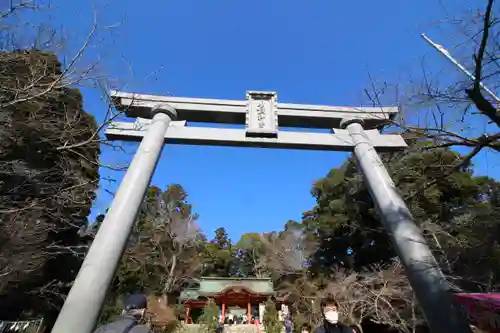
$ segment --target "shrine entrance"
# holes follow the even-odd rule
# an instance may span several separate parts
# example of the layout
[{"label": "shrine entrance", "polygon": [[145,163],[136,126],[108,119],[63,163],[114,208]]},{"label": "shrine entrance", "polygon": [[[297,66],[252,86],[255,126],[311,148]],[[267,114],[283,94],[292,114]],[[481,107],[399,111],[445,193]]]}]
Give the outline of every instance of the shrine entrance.
[{"label": "shrine entrance", "polygon": [[[347,107],[278,103],[277,92],[249,91],[244,101],[170,97],[119,92],[111,92],[116,108],[124,111],[127,116],[137,119],[134,123],[122,122],[110,125],[105,132],[109,140],[124,140],[141,142],[94,240],[54,326],[52,333],[91,333],[99,317],[102,306],[136,218],[138,211],[155,169],[164,144],[182,144],[345,151],[353,151],[360,172],[370,192],[382,222],[404,267],[416,297],[432,332],[471,333],[467,321],[453,305],[450,289],[434,257],[406,205],[398,192],[377,152],[404,149],[406,144],[400,135],[379,133],[382,125],[390,123],[399,111],[397,107]],[[245,129],[194,127],[188,125],[188,121],[210,123],[243,124]],[[280,127],[319,128],[330,129],[332,133],[278,131]]]},{"label": "shrine entrance", "polygon": [[[209,300],[213,300],[219,307],[219,319],[222,323],[229,324],[250,324],[255,323],[256,319],[261,324],[264,311],[265,303],[269,297],[274,297],[275,293],[271,279],[267,278],[229,278],[203,277],[199,280],[198,286],[183,290],[179,298],[179,302],[186,308],[185,323],[196,323],[195,315],[192,313],[198,313],[198,310],[204,308]],[[278,305],[284,303],[277,301]]]}]

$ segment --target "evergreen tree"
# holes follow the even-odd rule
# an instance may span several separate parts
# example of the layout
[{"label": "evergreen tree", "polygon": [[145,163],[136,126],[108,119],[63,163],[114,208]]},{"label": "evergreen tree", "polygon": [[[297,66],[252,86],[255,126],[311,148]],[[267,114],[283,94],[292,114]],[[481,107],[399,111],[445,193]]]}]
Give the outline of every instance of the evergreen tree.
[{"label": "evergreen tree", "polygon": [[32,50],[28,51],[0,52],[0,157],[0,272],[2,279],[0,286],[0,311],[3,319],[18,319],[32,314],[45,315],[48,326],[57,314],[67,292],[80,267],[86,248],[79,234],[80,229],[86,225],[99,180],[98,163],[100,153],[99,142],[95,138],[98,128],[94,118],[83,110],[83,101],[79,90],[68,88],[60,63],[55,54]]},{"label": "evergreen tree", "polygon": [[202,314],[199,319],[200,327],[200,333],[215,333],[219,326],[219,308],[213,300],[209,300],[205,306],[203,310]]},{"label": "evergreen tree", "polygon": [[263,325],[266,333],[282,333],[283,329],[283,325],[279,320],[278,311],[276,308],[276,303],[272,299],[268,299],[265,305],[265,310],[263,318]]},{"label": "evergreen tree", "polygon": [[228,277],[236,275],[234,264],[235,249],[232,245],[225,228],[221,227],[216,230],[214,239],[207,243],[204,250],[204,266],[203,275],[208,276]]}]

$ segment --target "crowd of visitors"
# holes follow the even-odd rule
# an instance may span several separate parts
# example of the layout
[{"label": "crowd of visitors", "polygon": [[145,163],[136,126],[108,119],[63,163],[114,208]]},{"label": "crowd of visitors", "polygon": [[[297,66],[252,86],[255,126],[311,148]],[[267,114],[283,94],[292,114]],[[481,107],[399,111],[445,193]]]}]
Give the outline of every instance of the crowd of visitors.
[{"label": "crowd of visitors", "polygon": [[[94,333],[153,333],[145,323],[145,314],[147,307],[147,298],[143,295],[133,295],[125,300],[125,306],[120,317],[114,321],[98,328]],[[321,300],[321,311],[323,318],[323,322],[313,330],[311,325],[306,323],[300,327],[300,333],[356,333],[356,330],[344,324],[340,321],[338,302],[332,297],[328,297]],[[230,314],[224,319],[224,323],[231,324],[248,324],[249,320],[246,315],[236,316]],[[293,329],[293,322],[290,314],[288,312],[283,315],[283,321],[285,333],[292,333]],[[221,325],[218,330],[223,332],[223,325]],[[219,318],[221,323],[222,324],[221,318]]]}]

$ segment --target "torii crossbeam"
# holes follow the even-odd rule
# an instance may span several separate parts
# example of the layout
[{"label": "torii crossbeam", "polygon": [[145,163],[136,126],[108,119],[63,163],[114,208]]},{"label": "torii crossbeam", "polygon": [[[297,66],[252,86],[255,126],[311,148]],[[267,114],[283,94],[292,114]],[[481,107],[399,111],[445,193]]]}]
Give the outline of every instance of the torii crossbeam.
[{"label": "torii crossbeam", "polygon": [[[376,150],[392,150],[406,148],[406,143],[399,135],[381,134],[378,128],[391,120],[399,112],[397,107],[365,108],[322,106],[278,103],[276,92],[248,91],[244,101],[170,97],[118,92],[111,93],[114,104],[128,116],[136,119],[135,123],[120,122],[110,125],[105,132],[109,140],[129,140],[141,142],[88,253],[52,331],[54,333],[91,333],[98,319],[108,288],[111,283],[160,155],[163,145],[167,143],[251,147],[352,151],[386,229],[405,268],[410,282],[432,332],[470,333],[467,322],[453,307],[447,284],[423,236],[391,179]],[[238,124],[245,125],[244,129],[226,129],[188,126],[190,122]],[[283,127],[318,128],[331,129],[333,133],[323,133],[279,131]]]},{"label": "torii crossbeam", "polygon": [[[141,141],[149,127],[152,109],[158,109],[165,105],[174,108],[180,121],[172,121],[165,134],[165,142],[172,144],[184,144],[297,149],[344,151],[351,151],[354,145],[348,131],[340,129],[340,122],[344,119],[356,118],[364,121],[364,128],[372,128],[384,124],[398,113],[398,107],[340,107],[276,103],[277,93],[271,92],[249,91],[245,101],[170,97],[116,92],[112,95],[118,108],[125,111],[127,116],[138,118],[135,123],[113,123],[106,131],[107,138],[113,140],[124,140]],[[390,150],[406,148],[406,144],[400,135],[381,135],[377,129],[364,131],[374,146],[381,150]],[[196,122],[236,124],[246,125],[245,129],[236,129],[195,127],[187,126],[189,121]],[[333,134],[324,133],[279,131],[277,127],[324,128],[332,129]]]}]

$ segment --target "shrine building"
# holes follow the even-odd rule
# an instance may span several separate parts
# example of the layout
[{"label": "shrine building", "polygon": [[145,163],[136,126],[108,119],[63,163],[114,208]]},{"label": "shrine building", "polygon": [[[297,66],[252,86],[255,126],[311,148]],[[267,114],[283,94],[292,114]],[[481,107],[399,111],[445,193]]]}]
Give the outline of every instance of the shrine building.
[{"label": "shrine building", "polygon": [[247,315],[246,316],[252,324],[256,320],[262,321],[266,301],[272,296],[279,307],[284,302],[277,299],[275,293],[271,278],[231,278],[209,277],[201,277],[191,286],[183,290],[178,299],[180,303],[184,305],[186,311],[185,318],[185,324],[197,323],[197,319],[201,314],[203,309],[211,298],[219,307],[219,313],[222,321],[230,315],[235,316]]}]

